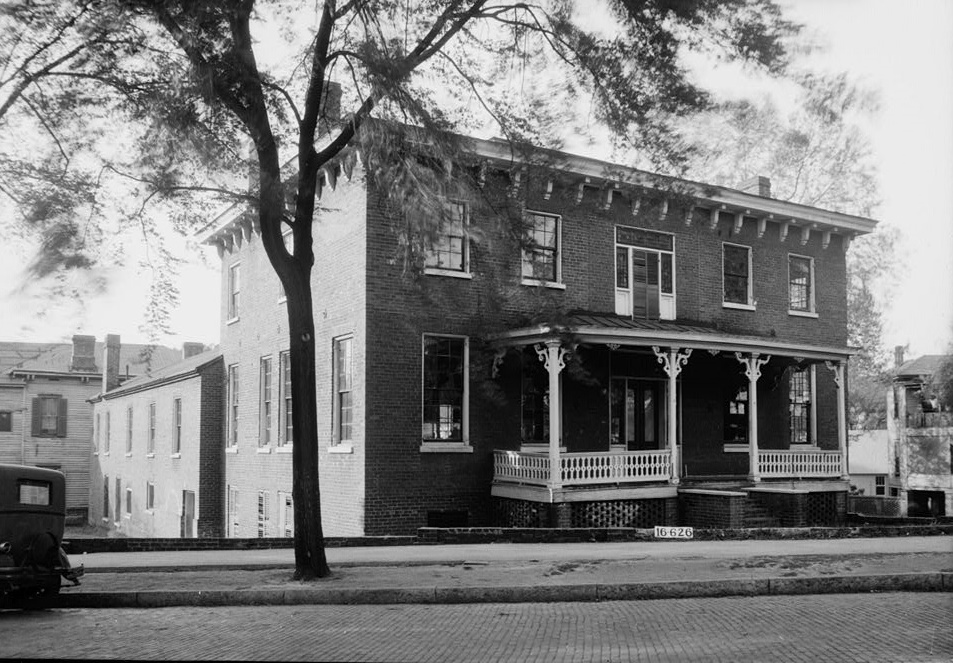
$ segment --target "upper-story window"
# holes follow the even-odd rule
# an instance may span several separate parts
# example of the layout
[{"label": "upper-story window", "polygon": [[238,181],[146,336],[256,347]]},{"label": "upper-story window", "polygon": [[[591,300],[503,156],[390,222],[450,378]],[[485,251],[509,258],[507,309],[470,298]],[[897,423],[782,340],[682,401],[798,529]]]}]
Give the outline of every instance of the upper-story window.
[{"label": "upper-story window", "polygon": [[133,408],[131,407],[127,407],[126,427],[126,454],[130,456],[132,452],[133,436]]},{"label": "upper-story window", "polygon": [[236,319],[239,314],[240,290],[240,263],[235,263],[229,267],[228,274],[228,287],[227,316],[229,320]]},{"label": "upper-story window", "polygon": [[522,277],[524,283],[539,284],[561,284],[561,260],[560,249],[561,241],[560,232],[561,220],[559,216],[537,212],[527,211],[525,215],[521,250],[522,254]]},{"label": "upper-story window", "polygon": [[67,400],[58,395],[41,395],[32,399],[32,435],[36,437],[67,437]]},{"label": "upper-story window", "polygon": [[259,448],[265,448],[270,445],[272,436],[272,367],[272,357],[262,357],[260,361],[259,406]]},{"label": "upper-story window", "polygon": [[353,340],[350,336],[334,340],[333,350],[333,382],[334,386],[333,399],[334,403],[333,416],[334,433],[332,444],[346,444],[352,442],[354,421],[353,412],[353,382],[352,378],[353,356]]},{"label": "upper-story window", "polygon": [[618,225],[616,229],[616,279],[615,301],[616,313],[643,319],[675,319],[674,237],[669,234]]},{"label": "upper-story window", "polygon": [[148,418],[149,416],[148,427],[147,450],[147,454],[154,455],[155,451],[156,431],[156,402],[149,403]]},{"label": "upper-story window", "polygon": [[813,258],[791,254],[789,258],[789,313],[794,314],[813,314],[815,310],[814,275]]},{"label": "upper-story window", "polygon": [[428,273],[451,273],[463,275],[470,273],[469,256],[469,243],[467,239],[467,228],[469,224],[469,215],[466,203],[453,201],[445,204],[445,214],[443,224],[433,243],[425,253],[425,267]]},{"label": "upper-story window", "polygon": [[752,282],[751,251],[750,247],[735,244],[723,243],[723,305],[727,307],[742,308],[754,308]]},{"label": "upper-story window", "polygon": [[289,350],[279,353],[279,412],[278,447],[285,447],[293,443],[292,406],[291,369]]},{"label": "upper-story window", "polygon": [[238,440],[239,395],[238,364],[228,366],[227,391],[228,410],[227,417],[227,436],[226,447],[237,450]]},{"label": "upper-story window", "polygon": [[173,401],[173,430],[172,451],[173,455],[177,455],[181,453],[182,439],[182,398],[175,398]]}]

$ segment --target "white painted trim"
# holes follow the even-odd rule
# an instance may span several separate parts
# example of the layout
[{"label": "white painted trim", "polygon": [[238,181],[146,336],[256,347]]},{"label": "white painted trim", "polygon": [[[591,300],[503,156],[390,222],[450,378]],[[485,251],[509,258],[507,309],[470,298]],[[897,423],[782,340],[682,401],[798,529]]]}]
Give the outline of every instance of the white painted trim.
[{"label": "white painted trim", "polygon": [[349,442],[345,442],[343,443],[333,444],[329,446],[328,451],[329,454],[353,454],[353,443]]},{"label": "white painted trim", "polygon": [[566,284],[558,282],[546,281],[524,277],[521,281],[521,285],[530,286],[539,286],[553,289],[566,290]]},{"label": "white painted trim", "polygon": [[455,278],[467,280],[471,280],[473,277],[472,273],[467,271],[453,270],[444,269],[440,268],[428,267],[424,269],[424,275],[434,276],[438,276]]},{"label": "white painted trim", "polygon": [[788,314],[791,316],[807,318],[818,319],[819,317],[816,312],[810,312],[794,310],[788,310]]},{"label": "white painted trim", "polygon": [[473,453],[474,449],[466,442],[438,442],[422,441],[420,448],[420,453]]},{"label": "white painted trim", "polygon": [[723,302],[723,308],[741,310],[753,311],[757,310],[755,305],[749,304],[743,304],[728,302]]}]

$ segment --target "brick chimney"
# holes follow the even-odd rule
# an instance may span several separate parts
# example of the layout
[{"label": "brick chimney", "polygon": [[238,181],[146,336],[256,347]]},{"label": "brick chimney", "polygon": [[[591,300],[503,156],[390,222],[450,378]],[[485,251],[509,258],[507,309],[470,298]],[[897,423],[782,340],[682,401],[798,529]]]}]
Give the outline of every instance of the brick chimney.
[{"label": "brick chimney", "polygon": [[326,134],[339,125],[341,120],[341,106],[342,88],[338,82],[328,81],[325,89],[320,111],[318,125],[318,131],[319,135]]},{"label": "brick chimney", "polygon": [[894,351],[895,367],[898,368],[904,363],[905,347],[901,345],[896,345]]},{"label": "brick chimney", "polygon": [[85,372],[95,372],[97,368],[95,354],[95,347],[96,341],[95,336],[87,335],[74,335],[72,338],[72,355],[70,363],[70,371]]},{"label": "brick chimney", "polygon": [[108,334],[105,341],[103,364],[103,391],[106,392],[119,387],[120,358],[120,335]]},{"label": "brick chimney", "polygon": [[203,352],[205,348],[204,344],[196,342],[183,342],[182,355],[183,360],[199,354]]},{"label": "brick chimney", "polygon": [[755,176],[743,181],[737,188],[746,193],[750,193],[762,197],[771,198],[771,183],[769,177],[759,176]]}]

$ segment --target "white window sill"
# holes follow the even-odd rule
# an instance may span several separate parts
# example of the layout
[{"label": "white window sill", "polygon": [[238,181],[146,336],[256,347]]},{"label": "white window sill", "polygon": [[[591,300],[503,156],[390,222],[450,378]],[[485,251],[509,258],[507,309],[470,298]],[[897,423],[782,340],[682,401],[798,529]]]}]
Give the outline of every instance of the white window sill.
[{"label": "white window sill", "polygon": [[279,304],[286,303],[287,301],[287,297],[283,295],[284,296],[280,296],[277,301]]},{"label": "white window sill", "polygon": [[755,311],[757,306],[753,304],[745,304],[729,302],[723,302],[723,308],[742,310]]},{"label": "white window sill", "polygon": [[285,444],[280,446],[275,449],[275,453],[280,454],[289,454],[293,452],[293,444]]},{"label": "white window sill", "polygon": [[789,450],[793,451],[810,452],[815,452],[824,451],[819,446],[812,444],[790,444]]},{"label": "white window sill", "polygon": [[341,443],[333,444],[329,446],[328,453],[331,454],[353,454],[353,444],[350,442]]},{"label": "white window sill", "polygon": [[145,513],[149,515],[154,516],[155,512],[154,508],[146,508],[145,511]]},{"label": "white window sill", "polygon": [[225,449],[225,453],[228,454],[237,454],[238,452],[238,448],[236,447],[226,447]]},{"label": "white window sill", "polygon": [[125,457],[130,458],[133,456],[132,452],[126,452],[125,455]]},{"label": "white window sill", "polygon": [[433,442],[425,441],[421,443],[420,452],[423,453],[473,453],[474,448],[465,442]]},{"label": "white window sill", "polygon": [[155,453],[153,452],[149,453],[147,453],[146,456],[148,458],[155,458]]},{"label": "white window sill", "polygon": [[750,445],[747,443],[724,443],[723,446],[723,453],[743,453],[747,454],[750,450]]},{"label": "white window sill", "polygon": [[226,320],[225,324],[227,325],[231,325],[238,322],[241,318],[238,316],[236,316]]},{"label": "white window sill", "polygon": [[177,459],[181,458],[181,453],[172,453],[170,457],[174,459]]},{"label": "white window sill", "polygon": [[470,280],[474,277],[472,275],[469,271],[453,270],[433,267],[429,267],[424,270],[425,275],[440,276]]},{"label": "white window sill", "polygon": [[108,517],[104,517],[101,519],[103,523],[107,524],[110,522]]},{"label": "white window sill", "polygon": [[809,311],[789,310],[788,313],[791,316],[810,318],[818,319],[818,314],[815,312]]},{"label": "white window sill", "polygon": [[100,455],[98,451],[94,451],[93,454],[93,456],[98,456]]},{"label": "white window sill", "polygon": [[109,456],[110,454],[110,452],[108,451],[104,451],[102,455],[105,456]]},{"label": "white window sill", "polygon": [[531,286],[540,286],[552,289],[566,290],[566,285],[563,283],[523,277],[521,283],[522,285]]},{"label": "white window sill", "polygon": [[270,454],[271,452],[271,448],[267,446],[263,447],[258,447],[256,451],[256,453],[261,454]]}]

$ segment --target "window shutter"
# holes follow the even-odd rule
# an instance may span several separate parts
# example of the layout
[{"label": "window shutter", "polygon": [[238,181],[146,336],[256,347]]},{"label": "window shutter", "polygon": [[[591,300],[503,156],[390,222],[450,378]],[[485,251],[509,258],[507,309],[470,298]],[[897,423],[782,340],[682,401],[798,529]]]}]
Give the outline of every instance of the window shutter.
[{"label": "window shutter", "polygon": [[32,400],[32,436],[40,436],[42,432],[42,403],[40,397],[34,397]]},{"label": "window shutter", "polygon": [[67,399],[61,397],[58,401],[57,432],[56,433],[57,437],[66,437],[67,433]]}]

